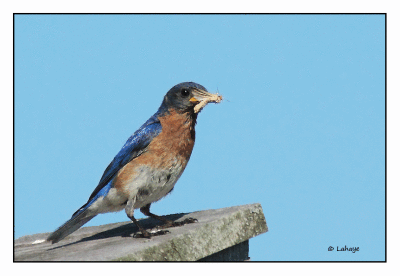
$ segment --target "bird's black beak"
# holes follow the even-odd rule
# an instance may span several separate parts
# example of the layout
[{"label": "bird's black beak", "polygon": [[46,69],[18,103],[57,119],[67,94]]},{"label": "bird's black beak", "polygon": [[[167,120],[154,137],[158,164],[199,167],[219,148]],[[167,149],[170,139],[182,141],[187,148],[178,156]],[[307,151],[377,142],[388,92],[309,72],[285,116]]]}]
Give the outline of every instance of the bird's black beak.
[{"label": "bird's black beak", "polygon": [[196,113],[200,112],[202,108],[204,108],[209,102],[218,103],[222,102],[223,97],[217,94],[213,94],[203,90],[199,89],[194,89],[192,98],[189,101],[195,105],[194,108],[194,112]]}]

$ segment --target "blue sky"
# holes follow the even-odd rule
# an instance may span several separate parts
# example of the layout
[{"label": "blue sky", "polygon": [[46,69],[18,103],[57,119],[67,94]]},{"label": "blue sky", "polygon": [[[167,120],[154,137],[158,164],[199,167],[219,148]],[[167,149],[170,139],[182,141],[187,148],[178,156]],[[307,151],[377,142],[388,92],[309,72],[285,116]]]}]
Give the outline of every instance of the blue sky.
[{"label": "blue sky", "polygon": [[[129,136],[157,110],[165,93],[175,84],[185,81],[196,81],[211,91],[218,91],[226,100],[218,105],[209,105],[199,114],[195,147],[188,166],[171,195],[152,205],[152,212],[161,215],[227,207],[258,202],[262,205],[270,232],[250,240],[250,258],[256,261],[383,261],[385,255],[385,16],[379,15],[15,15],[15,176],[14,191],[15,237],[54,230],[64,222],[86,201],[98,182],[104,170]],[[128,220],[124,212],[96,216],[87,226],[97,225]],[[344,246],[361,248],[359,252],[328,252],[328,247]],[[137,218],[145,217],[136,211]]]}]

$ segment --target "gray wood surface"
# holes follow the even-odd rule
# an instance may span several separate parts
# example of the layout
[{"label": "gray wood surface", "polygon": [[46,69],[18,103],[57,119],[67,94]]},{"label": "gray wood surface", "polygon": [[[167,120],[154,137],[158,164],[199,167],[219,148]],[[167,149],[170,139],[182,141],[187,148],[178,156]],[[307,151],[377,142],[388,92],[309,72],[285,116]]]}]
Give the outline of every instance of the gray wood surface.
[{"label": "gray wood surface", "polygon": [[[165,218],[180,221],[190,217],[196,218],[198,222],[168,229],[169,233],[148,239],[134,236],[138,230],[132,222],[125,222],[82,228],[58,243],[54,244],[44,241],[50,233],[44,233],[21,237],[14,241],[14,261],[153,261],[196,261],[246,241],[251,238],[268,231],[267,226],[261,205],[259,203],[190,213],[170,215]],[[153,229],[160,223],[152,219],[143,219],[139,222],[147,229]]]}]

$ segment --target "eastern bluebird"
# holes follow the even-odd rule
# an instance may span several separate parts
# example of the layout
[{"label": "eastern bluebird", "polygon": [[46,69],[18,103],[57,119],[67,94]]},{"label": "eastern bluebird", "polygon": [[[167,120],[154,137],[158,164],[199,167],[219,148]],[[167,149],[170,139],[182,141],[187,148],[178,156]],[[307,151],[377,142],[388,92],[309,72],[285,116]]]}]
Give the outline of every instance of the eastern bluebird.
[{"label": "eastern bluebird", "polygon": [[209,102],[219,103],[223,98],[217,94],[211,94],[201,85],[191,82],[183,82],[171,88],[165,96],[161,105],[157,112],[140,127],[127,141],[106,169],[98,185],[90,196],[87,202],[73,214],[71,218],[48,237],[47,240],[56,243],[78,229],[98,214],[103,213],[120,211],[124,208],[127,215],[137,226],[144,237],[151,237],[150,233],[143,229],[134,217],[134,210],[140,208],[141,213],[162,221],[168,226],[173,226],[178,224],[149,212],[151,203],[158,201],[172,191],[176,182],[182,174],[190,158],[195,140],[195,126],[198,113]]}]

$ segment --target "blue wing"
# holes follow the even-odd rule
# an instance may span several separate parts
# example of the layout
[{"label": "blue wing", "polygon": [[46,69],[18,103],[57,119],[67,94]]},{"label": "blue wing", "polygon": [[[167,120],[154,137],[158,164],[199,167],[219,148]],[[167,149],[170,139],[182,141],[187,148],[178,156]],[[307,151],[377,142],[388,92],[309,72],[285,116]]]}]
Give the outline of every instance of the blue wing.
[{"label": "blue wing", "polygon": [[132,135],[125,144],[106,169],[98,185],[93,192],[87,202],[72,215],[71,219],[66,222],[50,235],[47,240],[56,243],[78,229],[83,225],[97,215],[90,213],[88,208],[100,197],[106,195],[112,186],[112,180],[119,170],[132,160],[144,152],[153,139],[161,132],[162,127],[158,117],[164,109],[160,108],[158,112],[155,114]]},{"label": "blue wing", "polygon": [[157,117],[157,112],[131,136],[127,141],[119,152],[108,166],[105,171],[98,185],[93,192],[89,198],[88,203],[108,184],[121,168],[145,151],[147,147],[153,139],[161,132],[162,128],[160,122]]}]

